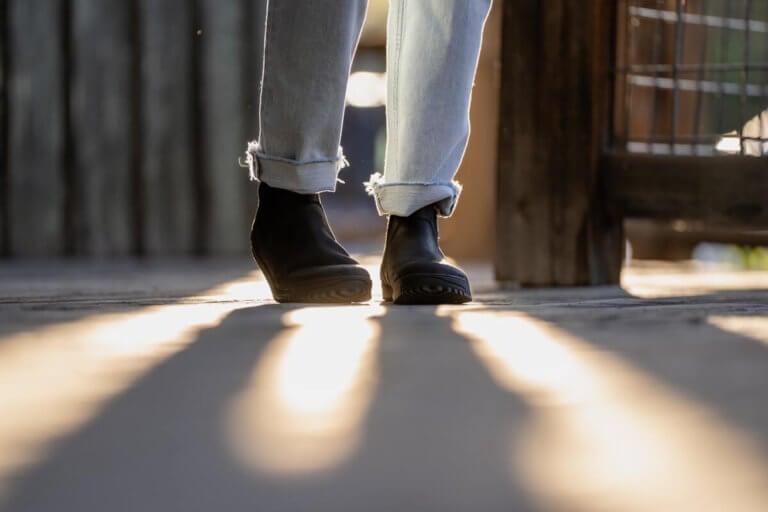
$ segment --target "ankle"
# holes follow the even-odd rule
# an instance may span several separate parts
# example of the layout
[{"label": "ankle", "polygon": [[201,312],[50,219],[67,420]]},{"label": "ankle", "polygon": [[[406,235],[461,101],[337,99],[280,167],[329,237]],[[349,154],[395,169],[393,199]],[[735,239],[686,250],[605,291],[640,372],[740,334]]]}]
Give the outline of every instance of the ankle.
[{"label": "ankle", "polygon": [[280,204],[298,202],[311,202],[319,199],[319,194],[315,193],[311,194],[304,194],[281,188],[272,187],[263,182],[259,183],[259,200]]}]

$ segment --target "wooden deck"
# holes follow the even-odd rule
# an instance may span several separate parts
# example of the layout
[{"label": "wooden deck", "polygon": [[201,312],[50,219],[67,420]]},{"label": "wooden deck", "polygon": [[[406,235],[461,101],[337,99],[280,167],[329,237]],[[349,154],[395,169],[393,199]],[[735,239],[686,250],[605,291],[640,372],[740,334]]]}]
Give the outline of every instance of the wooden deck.
[{"label": "wooden deck", "polygon": [[273,304],[264,283],[246,260],[146,263],[4,263],[0,269],[0,511],[262,510],[409,511],[763,511],[768,509],[768,273],[696,268],[691,265],[644,265],[623,271],[623,286],[524,291],[494,289],[489,266],[470,266],[477,301],[464,307],[391,307],[378,303],[340,307]]}]

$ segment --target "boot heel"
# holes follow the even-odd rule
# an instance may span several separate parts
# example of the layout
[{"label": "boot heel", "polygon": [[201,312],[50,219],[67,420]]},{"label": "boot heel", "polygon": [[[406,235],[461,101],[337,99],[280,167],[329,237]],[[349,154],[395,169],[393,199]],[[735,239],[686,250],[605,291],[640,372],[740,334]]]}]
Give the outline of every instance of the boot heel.
[{"label": "boot heel", "polygon": [[392,302],[393,298],[393,292],[392,287],[382,282],[382,297],[385,302]]}]

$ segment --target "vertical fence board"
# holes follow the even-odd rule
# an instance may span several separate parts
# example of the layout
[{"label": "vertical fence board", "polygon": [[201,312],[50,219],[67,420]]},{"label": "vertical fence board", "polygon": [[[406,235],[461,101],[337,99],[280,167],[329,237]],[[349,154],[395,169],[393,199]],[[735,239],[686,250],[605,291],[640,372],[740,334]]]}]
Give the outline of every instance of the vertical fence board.
[{"label": "vertical fence board", "polygon": [[214,254],[243,254],[248,246],[248,219],[244,215],[244,187],[248,186],[246,171],[237,166],[237,159],[245,147],[243,75],[241,66],[243,45],[242,3],[233,1],[224,3],[213,0],[200,0],[200,28],[202,32],[198,38],[201,80],[201,125],[199,134],[203,139],[198,144],[204,144],[205,184],[208,200],[208,212],[206,244],[206,252]]},{"label": "vertical fence board", "polygon": [[8,47],[7,40],[8,34],[7,13],[7,0],[0,0],[0,257],[6,257],[10,254],[8,196],[8,164],[7,137],[8,133],[7,126],[7,51]]},{"label": "vertical fence board", "polygon": [[188,254],[193,248],[193,205],[192,144],[192,104],[190,78],[192,71],[192,48],[195,34],[188,0],[169,0],[163,1],[143,0],[140,19],[142,30],[142,117],[143,179],[144,245],[148,255]]},{"label": "vertical fence board", "polygon": [[61,254],[63,246],[63,221],[64,193],[61,170],[64,160],[65,131],[63,81],[66,74],[63,64],[62,45],[63,36],[62,9],[63,2],[58,0],[8,0],[8,41],[11,50],[7,99],[8,110],[7,114],[9,147],[7,156],[8,210],[11,220],[10,237],[11,253],[16,256],[53,256]]},{"label": "vertical fence board", "polygon": [[610,106],[612,95],[610,73],[615,15],[615,0],[603,0],[586,3],[579,0],[523,0],[503,13],[501,111],[499,142],[499,159],[496,272],[498,280],[515,282],[525,286],[557,286],[599,284],[619,281],[622,244],[620,222],[612,220],[603,209],[606,203],[600,183],[598,162],[609,132]]},{"label": "vertical fence board", "polygon": [[133,216],[133,183],[131,174],[136,150],[135,125],[138,106],[134,104],[134,85],[132,73],[132,2],[105,2],[101,0],[72,0],[73,60],[72,93],[73,101],[71,110],[74,147],[74,161],[80,210],[77,215],[77,253],[100,256],[130,254],[134,251]]}]

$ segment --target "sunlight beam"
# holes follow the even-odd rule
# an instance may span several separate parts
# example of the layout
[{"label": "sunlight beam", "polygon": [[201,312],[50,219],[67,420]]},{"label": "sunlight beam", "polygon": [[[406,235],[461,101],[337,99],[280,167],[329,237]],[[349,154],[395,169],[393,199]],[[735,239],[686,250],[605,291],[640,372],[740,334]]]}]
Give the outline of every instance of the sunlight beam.
[{"label": "sunlight beam", "polygon": [[287,329],[271,342],[260,359],[248,385],[233,402],[228,426],[233,451],[246,467],[281,476],[296,476],[331,469],[339,465],[351,455],[359,442],[361,428],[376,385],[377,371],[375,360],[379,326],[371,319],[384,311],[379,306],[339,307],[311,307],[291,312],[285,319]]},{"label": "sunlight beam", "polygon": [[214,327],[232,311],[253,304],[236,300],[247,296],[253,298],[265,293],[263,281],[256,282],[254,276],[229,282],[204,292],[192,302],[141,308],[132,312],[94,315],[75,321],[57,324],[0,338],[0,504],[9,489],[10,481],[25,469],[44,460],[49,445],[55,441],[83,427],[112,399],[123,392],[154,367],[183,349],[195,340],[200,331]]},{"label": "sunlight beam", "polygon": [[753,339],[764,344],[768,347],[768,317],[764,316],[711,316],[706,319],[708,323],[720,329],[730,332],[739,336]]},{"label": "sunlight beam", "polygon": [[622,272],[622,288],[629,294],[635,297],[650,299],[669,297],[691,297],[705,295],[730,290],[746,290],[768,288],[768,272],[762,271],[755,271],[745,272],[723,265],[694,264],[690,265],[661,265],[655,264],[649,265],[635,264]]},{"label": "sunlight beam", "polygon": [[514,435],[510,448],[511,472],[520,476],[544,505],[560,510],[622,511],[673,510],[713,511],[718,510],[763,511],[768,503],[768,465],[755,441],[724,422],[711,411],[661,385],[624,361],[544,322],[520,313],[489,312],[443,309],[442,314],[453,318],[455,329],[470,339],[472,348],[497,383],[529,403],[533,411],[533,419],[527,429]]}]

